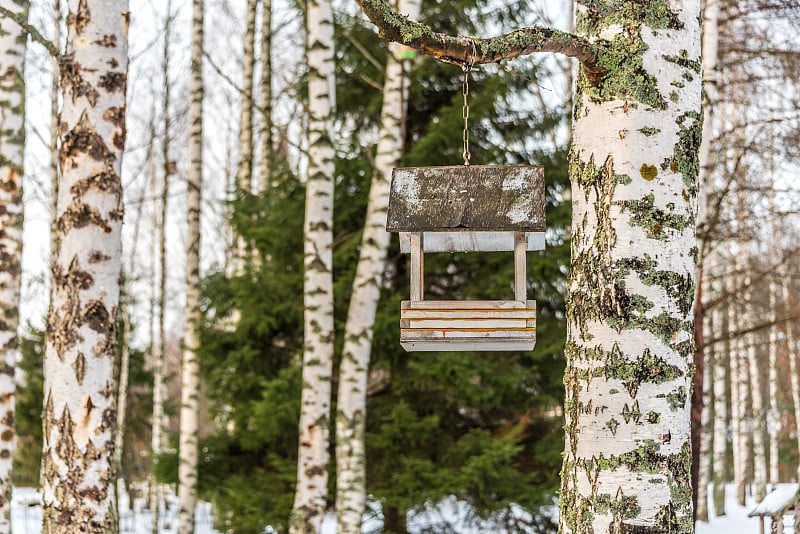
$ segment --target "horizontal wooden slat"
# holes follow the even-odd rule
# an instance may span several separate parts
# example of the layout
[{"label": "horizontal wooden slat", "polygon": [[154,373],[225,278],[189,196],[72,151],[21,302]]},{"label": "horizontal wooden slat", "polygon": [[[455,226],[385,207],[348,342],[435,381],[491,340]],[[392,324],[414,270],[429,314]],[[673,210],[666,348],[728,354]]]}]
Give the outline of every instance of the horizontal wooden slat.
[{"label": "horizontal wooden slat", "polygon": [[420,319],[436,319],[447,320],[470,319],[484,320],[499,319],[535,319],[536,315],[536,309],[515,309],[492,309],[470,310],[427,310],[411,309],[401,310],[401,319],[407,319],[411,320]]},{"label": "horizontal wooden slat", "polygon": [[456,329],[448,328],[429,329],[405,328],[401,328],[401,338],[428,339],[467,338],[467,337],[484,338],[520,338],[535,337],[536,328],[522,328],[489,329],[473,328],[460,328]]},{"label": "horizontal wooden slat", "polygon": [[495,329],[527,328],[527,320],[523,319],[446,319],[429,318],[425,319],[419,319],[401,320],[401,328],[422,329]]},{"label": "horizontal wooden slat", "polygon": [[[498,231],[494,232],[478,231],[451,231],[449,232],[423,232],[424,246],[424,253],[455,252],[483,252],[512,251],[514,247],[514,231]],[[545,232],[528,232],[527,251],[537,251],[545,249]],[[411,253],[411,232],[399,232],[401,253]]]},{"label": "horizontal wooden slat", "polygon": [[406,301],[401,301],[401,310],[408,310],[412,309],[417,310],[484,310],[523,309],[536,310],[536,300],[528,300],[524,302],[510,300],[486,300],[474,301],[444,300]]},{"label": "horizontal wooden slat", "polygon": [[536,337],[535,329],[515,329],[500,331],[452,330],[401,330],[400,343],[406,351],[463,351],[467,350],[490,351],[526,351],[534,349]]}]

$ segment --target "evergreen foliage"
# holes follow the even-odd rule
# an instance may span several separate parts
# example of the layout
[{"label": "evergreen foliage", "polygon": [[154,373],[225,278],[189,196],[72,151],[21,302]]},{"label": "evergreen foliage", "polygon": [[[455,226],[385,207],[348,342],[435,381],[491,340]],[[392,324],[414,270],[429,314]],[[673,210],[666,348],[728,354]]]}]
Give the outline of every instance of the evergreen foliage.
[{"label": "evergreen foliage", "polygon": [[14,486],[38,487],[40,474],[43,430],[42,423],[43,391],[44,331],[28,326],[27,330],[20,338],[21,359],[17,367],[20,376],[17,390],[15,414],[15,426],[18,440],[12,475]]},{"label": "evergreen foliage", "polygon": [[[513,64],[514,76],[492,67],[472,72],[470,86],[471,149],[474,163],[544,164],[547,184],[548,251],[528,254],[529,296],[538,300],[537,349],[527,353],[404,353],[398,342],[399,302],[408,296],[407,257],[401,256],[396,241],[391,247],[375,328],[367,425],[368,493],[381,504],[386,532],[405,532],[404,515],[453,496],[467,502],[478,518],[494,518],[498,530],[541,532],[555,529],[535,511],[555,494],[563,444],[559,406],[563,395],[564,292],[569,250],[566,228],[570,219],[569,205],[561,200],[568,185],[565,150],[547,148],[551,130],[562,125],[564,113],[527,110],[532,84],[548,75],[544,66],[529,60]],[[216,433],[201,446],[201,494],[218,509],[218,527],[229,532],[257,532],[268,526],[284,532],[293,497],[296,465],[302,343],[302,255],[303,185],[283,167],[274,175],[272,187],[260,196],[240,195],[233,204],[232,227],[252,245],[255,260],[240,277],[215,273],[205,279],[201,358],[208,394],[214,404]],[[336,347],[339,356],[373,167],[371,153],[363,152],[373,145],[382,95],[373,86],[382,82],[382,72],[353,45],[352,39],[367,47],[378,65],[385,63],[386,45],[358,20],[339,16],[336,36],[349,32],[351,39],[337,42],[337,145],[334,240]],[[404,166],[461,164],[462,70],[424,58],[412,65]],[[435,254],[426,257],[426,294],[434,298],[477,299],[513,299],[513,254]],[[468,28],[468,17],[480,24],[469,5],[455,17],[453,5],[425,5],[426,17]],[[529,522],[510,511],[514,505],[532,512]],[[430,527],[436,532],[446,532],[454,526],[443,524]]]}]

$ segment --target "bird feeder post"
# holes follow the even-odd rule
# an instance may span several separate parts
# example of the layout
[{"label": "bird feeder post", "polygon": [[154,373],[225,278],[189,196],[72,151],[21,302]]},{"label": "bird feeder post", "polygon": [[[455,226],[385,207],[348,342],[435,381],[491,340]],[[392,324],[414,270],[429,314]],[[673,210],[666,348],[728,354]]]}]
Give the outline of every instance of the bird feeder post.
[{"label": "bird feeder post", "polygon": [[523,232],[518,231],[513,234],[515,239],[514,246],[514,269],[515,275],[514,284],[515,300],[524,303],[527,301],[527,274],[526,270],[527,266],[527,235]]},{"label": "bird feeder post", "polygon": [[413,302],[419,302],[423,300],[424,296],[424,249],[423,236],[422,232],[413,232],[410,234],[411,246],[411,265],[410,288],[410,300]]}]

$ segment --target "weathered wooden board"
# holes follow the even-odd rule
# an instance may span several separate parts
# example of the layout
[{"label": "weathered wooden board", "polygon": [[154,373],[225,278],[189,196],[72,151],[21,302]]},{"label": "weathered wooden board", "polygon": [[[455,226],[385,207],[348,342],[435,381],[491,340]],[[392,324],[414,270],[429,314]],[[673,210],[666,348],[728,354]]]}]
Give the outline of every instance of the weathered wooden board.
[{"label": "weathered wooden board", "polygon": [[466,350],[501,351],[533,350],[536,338],[536,307],[534,300],[522,301],[403,301],[401,307],[401,327],[400,342],[406,351],[462,351]]},{"label": "weathered wooden board", "polygon": [[418,310],[482,310],[486,309],[490,310],[494,309],[498,310],[507,309],[531,309],[535,312],[536,300],[528,300],[524,302],[511,300],[490,300],[470,301],[448,300],[430,300],[426,301],[401,301],[401,310],[411,309]]},{"label": "weathered wooden board", "polygon": [[[514,249],[514,231],[459,231],[455,232],[423,232],[424,253],[437,252],[485,252],[510,251]],[[545,250],[545,232],[531,232],[526,234],[528,238],[527,251]],[[411,253],[411,232],[399,232],[401,253]]]},{"label": "weathered wooden board", "polygon": [[441,167],[400,168],[394,170],[390,194],[387,227],[387,231],[466,231],[471,230],[494,231],[514,230],[519,231],[545,231],[545,197],[543,168],[538,166],[447,166]]}]

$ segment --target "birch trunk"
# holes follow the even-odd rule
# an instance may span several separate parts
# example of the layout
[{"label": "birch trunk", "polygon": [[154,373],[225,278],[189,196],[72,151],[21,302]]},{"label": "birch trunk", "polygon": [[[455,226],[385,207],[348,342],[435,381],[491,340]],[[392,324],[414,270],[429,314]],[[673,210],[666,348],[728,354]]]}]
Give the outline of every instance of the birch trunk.
[{"label": "birch trunk", "polygon": [[[697,484],[696,511],[696,520],[707,522],[709,517],[708,508],[708,488],[711,477],[711,460],[713,433],[711,424],[713,420],[711,416],[711,406],[705,405],[701,415],[699,460]],[[713,402],[712,392],[713,384],[712,374],[719,363],[717,354],[712,344],[708,342],[713,337],[714,327],[712,317],[706,310],[703,315],[704,325],[704,356],[703,390],[702,399],[706,402]]]},{"label": "birch trunk", "polygon": [[[337,494],[336,498],[337,520],[337,532],[344,534],[357,534],[361,532],[362,517],[366,507],[366,468],[365,445],[366,392],[374,324],[390,236],[385,227],[392,167],[397,165],[402,153],[402,120],[405,115],[404,85],[408,77],[398,55],[400,47],[397,43],[390,43],[385,72],[382,107],[374,174],[370,191],[359,259],[353,285],[345,331],[345,340],[340,370],[336,427]],[[418,18],[421,0],[401,0],[398,9],[413,19]]]},{"label": "birch trunk", "polygon": [[769,436],[769,475],[768,480],[773,488],[780,482],[779,468],[780,464],[780,444],[779,437],[781,418],[778,404],[779,386],[778,363],[778,340],[777,285],[772,275],[769,284],[769,294],[770,322],[768,351],[769,367],[768,377],[769,395],[769,409],[767,419],[767,428]]},{"label": "birch trunk", "polygon": [[153,399],[151,443],[152,457],[153,498],[151,508],[152,531],[157,532],[160,518],[160,505],[164,489],[156,480],[155,472],[158,470],[159,456],[163,453],[166,440],[165,432],[166,372],[165,368],[166,354],[165,324],[166,290],[166,228],[169,191],[170,159],[170,137],[171,133],[169,109],[170,103],[170,84],[169,69],[172,10],[172,0],[167,0],[162,61],[162,70],[164,85],[162,108],[163,136],[162,134],[163,179],[159,205],[160,209],[160,216],[158,220],[159,268],[158,295],[157,341],[153,347],[154,354],[153,367]]},{"label": "birch trunk", "polygon": [[[731,425],[733,436],[733,470],[737,502],[741,505],[745,505],[745,500],[747,477],[747,433],[744,422],[746,413],[748,374],[746,363],[742,354],[744,351],[742,335],[732,338],[730,355],[731,383]],[[740,316],[734,302],[729,302],[728,306],[729,318],[729,327],[735,337],[737,331],[741,329],[741,323]],[[733,274],[727,290],[730,295],[735,295],[738,287],[737,277]],[[738,266],[734,266],[734,270],[738,270]]]},{"label": "birch trunk", "polygon": [[[786,322],[786,336],[790,369],[790,374],[791,394],[793,405],[795,420],[800,420],[800,378],[797,373],[800,371],[800,351],[798,351],[796,340],[796,331],[794,327],[794,322]],[[782,293],[785,309],[789,310],[790,297],[787,272],[782,278]],[[795,431],[797,442],[796,446],[800,451],[800,431]],[[796,474],[797,481],[800,481],[800,463],[798,463]]]},{"label": "birch trunk", "polygon": [[334,157],[332,117],[335,104],[334,43],[334,24],[330,0],[312,0],[307,3],[308,124],[308,169],[304,229],[304,331],[303,382],[300,417],[297,485],[289,528],[291,534],[319,532],[326,505],[332,368],[334,347],[332,259],[332,229]]},{"label": "birch trunk", "polygon": [[722,351],[716,351],[715,365],[713,371],[713,407],[714,421],[713,425],[714,433],[713,443],[714,497],[714,512],[716,516],[725,515],[725,486],[729,479],[726,465],[728,416],[726,388],[728,377],[727,371],[731,346],[729,338],[729,333],[727,303],[723,303],[721,311],[714,308],[713,315],[719,320],[714,323],[720,325],[720,336],[722,340]]},{"label": "birch trunk", "polygon": [[45,533],[111,533],[119,531],[113,491],[114,473],[114,429],[116,413],[114,370],[121,259],[122,189],[120,175],[125,136],[125,94],[128,60],[127,55],[128,1],[70,0],[66,54],[61,61],[61,83],[64,101],[61,118],[62,145],[60,155],[61,178],[57,213],[58,251],[53,266],[53,300],[48,320],[44,376],[45,403],[43,416],[44,434],[42,477],[43,520]]},{"label": "birch trunk", "polygon": [[710,337],[704,332],[707,311],[704,304],[709,300],[711,272],[710,249],[708,245],[708,235],[711,231],[708,213],[709,196],[714,187],[714,164],[711,147],[714,134],[714,115],[717,103],[717,46],[718,42],[717,25],[719,14],[719,0],[706,0],[703,5],[702,61],[703,65],[703,115],[702,138],[699,153],[699,169],[698,216],[697,220],[698,236],[698,282],[695,300],[695,372],[692,396],[692,475],[695,507],[697,511],[697,519],[704,520],[707,515],[706,504],[700,501],[700,493],[706,494],[706,489],[700,486],[699,481],[704,475],[700,473],[699,468],[703,460],[700,456],[704,429],[702,423],[707,407],[704,401],[705,385],[705,364],[708,352],[704,341]]},{"label": "birch trunk", "polygon": [[[19,354],[18,326],[21,283],[21,261],[23,216],[22,187],[25,141],[25,96],[24,65],[27,35],[17,23],[8,18],[0,18],[0,230],[0,315],[0,346],[2,362],[0,369],[0,428],[0,533],[10,533],[11,524],[10,520],[12,485],[11,477],[16,444],[16,435],[14,425],[16,393],[15,367]],[[28,1],[0,0],[0,4],[27,19],[29,6]]]},{"label": "birch trunk", "polygon": [[193,0],[189,121],[190,130],[189,137],[190,163],[187,181],[187,241],[186,264],[186,322],[182,361],[179,455],[179,534],[192,534],[194,530],[194,515],[196,499],[198,460],[199,363],[197,353],[199,343],[200,299],[200,280],[199,265],[200,243],[200,214],[202,197],[203,97],[204,93],[202,71],[203,39],[204,35],[203,0]]},{"label": "birch trunk", "polygon": [[[254,63],[255,59],[254,46],[257,4],[257,0],[247,0],[246,9],[246,27],[244,36],[242,73],[243,77],[242,90],[242,101],[240,113],[239,152],[239,158],[237,166],[236,187],[238,192],[251,192],[252,188],[253,166],[253,121],[252,117],[253,109]],[[243,271],[247,253],[247,245],[241,236],[237,236],[235,270],[238,275]]]},{"label": "birch trunk", "polygon": [[606,76],[590,84],[591,74],[582,67],[578,84],[570,173],[573,187],[572,258],[567,305],[566,440],[560,499],[560,527],[562,532],[692,532],[690,414],[691,366],[694,349],[692,307],[695,278],[695,203],[701,123],[700,42],[700,1],[636,3],[621,10],[615,1],[578,2],[578,32],[609,40],[615,59]]},{"label": "birch trunk", "polygon": [[[753,446],[753,473],[754,495],[757,502],[761,502],[766,495],[767,469],[765,432],[764,427],[764,412],[763,387],[758,358],[755,336],[751,334],[747,345],[747,353],[750,381],[749,388],[752,407],[752,415],[748,434],[752,436]],[[752,297],[752,290],[748,290],[748,295]],[[751,309],[753,305],[747,304]],[[750,283],[748,274],[748,285]],[[755,320],[751,316],[751,321]]]},{"label": "birch trunk", "polygon": [[272,107],[272,86],[271,82],[272,70],[271,52],[272,48],[272,0],[262,0],[262,30],[261,53],[262,67],[260,105],[263,119],[260,137],[263,150],[257,192],[264,192],[271,182],[272,168],[274,162],[274,149]]},{"label": "birch trunk", "polygon": [[[52,58],[53,70],[51,88],[50,163],[51,184],[50,199],[50,260],[51,264],[56,255],[58,244],[57,240],[56,221],[59,176],[58,161],[59,135],[59,94],[60,90],[58,58]],[[54,29],[52,41],[60,51],[62,17],[60,0],[55,0],[53,7],[53,19]]]}]

